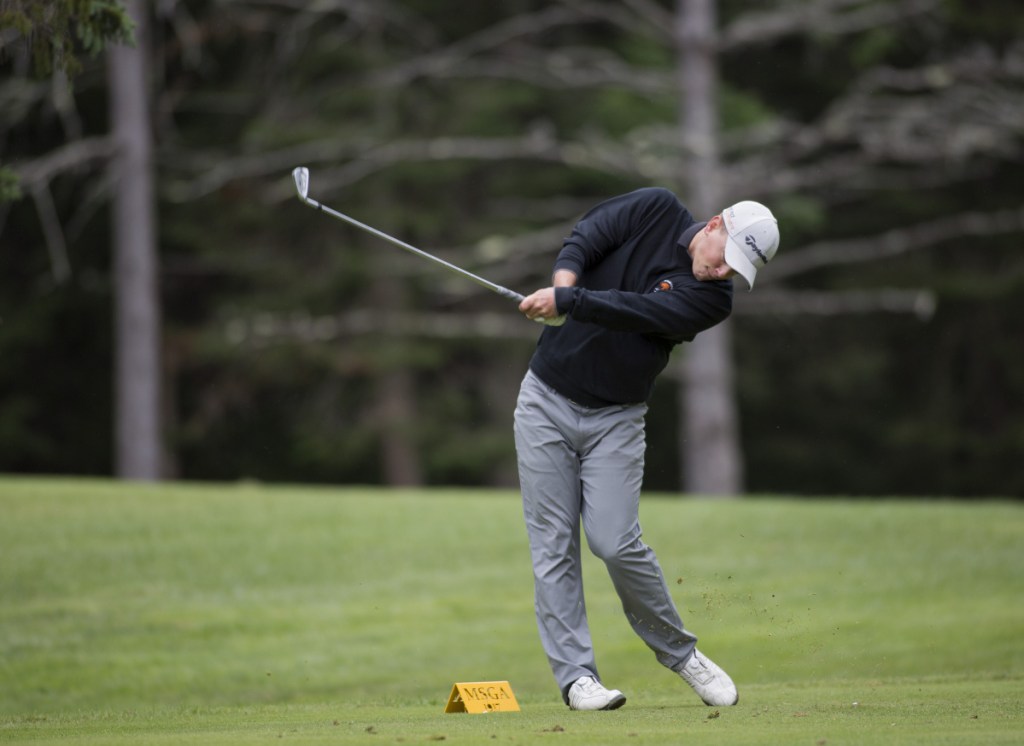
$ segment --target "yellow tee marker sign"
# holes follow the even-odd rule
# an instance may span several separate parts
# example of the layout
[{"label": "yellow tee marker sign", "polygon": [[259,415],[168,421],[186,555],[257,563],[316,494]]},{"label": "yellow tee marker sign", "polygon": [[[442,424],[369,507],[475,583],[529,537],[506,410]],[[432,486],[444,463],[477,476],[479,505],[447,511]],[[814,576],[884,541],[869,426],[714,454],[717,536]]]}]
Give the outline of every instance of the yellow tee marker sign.
[{"label": "yellow tee marker sign", "polygon": [[456,713],[461,712],[474,713],[505,712],[521,711],[518,703],[508,681],[454,683],[444,713]]}]

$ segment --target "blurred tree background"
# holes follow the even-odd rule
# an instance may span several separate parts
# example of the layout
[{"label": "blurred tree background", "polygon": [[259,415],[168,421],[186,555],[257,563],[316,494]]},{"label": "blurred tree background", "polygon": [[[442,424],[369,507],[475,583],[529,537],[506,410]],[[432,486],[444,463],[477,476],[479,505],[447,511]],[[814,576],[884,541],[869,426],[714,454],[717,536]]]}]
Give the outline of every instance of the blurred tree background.
[{"label": "blurred tree background", "polygon": [[[38,70],[25,32],[5,18],[0,36],[0,163],[16,176],[21,197],[0,205],[0,472],[118,474],[116,267],[117,146],[111,88],[117,70],[137,63],[148,81],[158,255],[161,475],[167,478],[353,483],[511,485],[517,482],[510,421],[517,388],[539,331],[503,299],[302,205],[294,196],[291,168],[309,166],[312,197],[521,293],[544,286],[562,239],[582,212],[601,199],[644,185],[668,186],[693,205],[695,183],[714,178],[723,200],[760,199],[780,220],[783,248],[752,294],[738,280],[731,352],[745,491],[836,495],[1024,496],[1024,107],[1024,11],[1017,0],[718,0],[715,37],[692,39],[678,21],[688,0],[504,0],[473,4],[445,0],[164,0],[142,4],[135,63],[108,51],[106,61],[69,30],[80,71]],[[716,173],[686,173],[703,146],[679,128],[689,100],[680,94],[680,45],[709,44],[718,64]],[[647,489],[680,490],[685,433],[679,426],[684,369],[680,363],[658,381],[649,416]]]}]

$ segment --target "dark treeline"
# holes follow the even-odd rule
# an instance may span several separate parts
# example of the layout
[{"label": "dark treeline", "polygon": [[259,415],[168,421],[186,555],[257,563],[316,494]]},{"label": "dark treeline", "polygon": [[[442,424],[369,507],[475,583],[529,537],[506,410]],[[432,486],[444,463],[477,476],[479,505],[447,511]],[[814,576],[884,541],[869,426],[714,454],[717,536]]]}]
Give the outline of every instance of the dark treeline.
[{"label": "dark treeline", "polygon": [[[302,205],[293,194],[291,167],[309,166],[314,198],[521,293],[542,286],[571,224],[595,201],[644,185],[668,186],[687,202],[686,155],[703,147],[680,130],[679,44],[711,43],[717,51],[720,172],[713,174],[727,200],[760,199],[779,216],[783,247],[752,293],[738,280],[731,353],[747,493],[1024,497],[1024,13],[1016,0],[863,0],[719,1],[717,38],[693,40],[677,24],[685,0],[508,0],[486,3],[398,0],[189,0],[146,4],[148,30],[135,48],[148,59],[158,236],[163,474],[169,478],[408,484],[513,485],[516,481],[510,412],[538,330],[501,298]],[[115,351],[110,75],[103,56],[82,55],[80,73],[39,72],[6,31],[0,65],[0,163],[18,174],[22,197],[0,206],[0,472],[115,474]],[[677,364],[658,382],[649,417],[648,489],[680,490],[682,374]]]}]

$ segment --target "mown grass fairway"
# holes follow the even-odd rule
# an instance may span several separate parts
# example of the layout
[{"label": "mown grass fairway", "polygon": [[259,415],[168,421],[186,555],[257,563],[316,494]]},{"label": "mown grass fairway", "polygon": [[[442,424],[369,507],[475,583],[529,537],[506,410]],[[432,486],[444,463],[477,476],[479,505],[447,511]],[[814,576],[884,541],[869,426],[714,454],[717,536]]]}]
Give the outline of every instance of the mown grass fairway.
[{"label": "mown grass fairway", "polygon": [[[717,502],[646,497],[640,516],[689,626],[701,636],[701,647],[736,678],[742,700],[736,708],[708,709],[632,635],[602,568],[588,557],[588,603],[602,677],[629,697],[627,707],[611,713],[572,713],[562,705],[539,646],[532,613],[532,580],[519,504],[515,493],[188,485],[143,486],[99,481],[1,478],[0,491],[0,742],[107,744],[359,743],[760,744],[1012,744],[1024,739],[1024,510],[1011,503],[796,501],[773,499]],[[510,680],[523,712],[495,715],[444,715],[442,709],[454,681]]]}]

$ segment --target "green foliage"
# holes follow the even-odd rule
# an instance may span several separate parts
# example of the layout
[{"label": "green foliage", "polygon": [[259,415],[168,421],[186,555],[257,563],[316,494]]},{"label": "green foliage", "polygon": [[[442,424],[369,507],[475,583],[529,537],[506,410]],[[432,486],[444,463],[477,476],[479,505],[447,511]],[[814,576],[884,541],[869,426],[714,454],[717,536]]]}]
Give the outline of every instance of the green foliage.
[{"label": "green foliage", "polygon": [[[30,50],[37,75],[46,76],[58,71],[72,77],[83,69],[78,55],[79,46],[89,55],[96,55],[110,43],[132,43],[134,25],[121,3],[116,0],[58,0],[54,2],[39,2],[35,0],[0,0],[0,31],[9,30],[14,32]],[[19,199],[22,195],[16,174],[0,162],[0,205]],[[0,42],[0,62],[11,52]]]},{"label": "green foliage", "polygon": [[96,54],[103,50],[109,42],[130,43],[132,39],[133,24],[121,3],[114,0],[90,0],[82,4],[82,9],[75,25],[76,35],[87,53]]},{"label": "green foliage", "polygon": [[750,127],[763,122],[771,121],[774,113],[768,104],[749,92],[736,89],[726,85],[721,86],[719,94],[719,105],[721,118],[728,128],[735,128],[740,129]]},{"label": "green foliage", "polygon": [[890,28],[873,29],[855,41],[850,50],[851,58],[860,69],[890,59],[893,52],[899,49],[901,42],[900,33]]},{"label": "green foliage", "polygon": [[79,47],[90,55],[98,54],[108,45],[114,43],[131,43],[134,25],[121,2],[114,0],[57,0],[53,2],[36,2],[32,0],[1,0],[0,5],[0,29],[12,29],[25,40],[31,49],[37,75],[48,75],[58,70],[73,77],[83,69],[78,54]]},{"label": "green foliage", "polygon": [[979,13],[977,5],[971,0],[945,0],[943,6],[948,18],[967,34],[982,36],[999,41],[1000,47],[1017,43],[1024,33],[1024,18],[1019,11],[1019,6],[1016,0],[991,0],[985,4],[985,13]]},{"label": "green foliage", "polygon": [[0,164],[0,204],[13,201],[20,198],[22,195],[17,174],[1,163]]},{"label": "green foliage", "polygon": [[586,103],[584,121],[592,117],[601,123],[601,128],[610,136],[616,138],[628,136],[636,127],[638,122],[644,122],[649,126],[666,125],[671,126],[677,113],[675,103],[670,97],[656,98],[639,94],[623,88],[608,88],[587,96],[582,100]]},{"label": "green foliage", "polygon": [[[109,472],[113,388],[86,382],[111,380],[110,349],[109,299],[105,294],[74,288],[64,293],[41,292],[36,284],[8,294],[0,303],[0,356],[33,370],[30,382],[26,382],[16,365],[0,366],[0,440],[3,444],[2,471],[62,470],[80,474],[103,474]],[[53,357],[53,339],[63,337],[58,360]],[[74,411],[77,417],[62,417],[62,413]],[[32,314],[18,311],[31,306]]]},{"label": "green foliage", "polygon": [[[5,1],[0,6],[0,29],[10,29],[23,36],[28,36],[31,32],[33,28],[33,24],[32,20],[20,7],[20,3],[10,3]],[[42,4],[35,4],[35,12],[41,14],[43,10]]]},{"label": "green foliage", "polygon": [[[510,411],[537,334],[506,303],[296,203],[287,172],[300,162],[312,168],[314,194],[346,213],[525,293],[545,282],[561,240],[577,217],[599,199],[658,180],[672,182],[679,156],[674,53],[667,35],[643,35],[648,19],[543,24],[581,4],[520,0],[490,3],[406,0],[349,11],[342,5],[268,3],[169,3],[153,21],[157,151],[168,428],[175,473],[186,478],[385,482],[385,439],[393,436],[412,446],[429,483],[515,483]],[[871,262],[842,263],[774,281],[770,269],[752,299],[776,294],[927,287],[939,301],[934,317],[872,312],[852,316],[740,312],[734,317],[743,438],[750,489],[805,493],[1021,495],[1022,268],[1012,234],[961,237]],[[921,161],[897,152],[874,156],[902,115],[861,121],[847,105],[852,96],[873,108],[903,101],[927,113],[938,88],[914,87],[919,69],[955,69],[949,60],[969,52],[967,67],[1008,52],[1020,33],[1015,0],[984,4],[950,0],[937,12],[858,31],[787,34],[723,50],[718,97],[727,183],[771,205],[782,222],[782,258],[807,246],[1021,204],[1019,134],[986,152]],[[65,170],[48,184],[73,269],[69,282],[55,288],[44,229],[33,200],[14,202],[0,214],[0,470],[98,473],[110,468],[109,230],[99,161]],[[82,67],[70,103],[59,104],[43,84],[0,85],[4,164],[41,160],[78,137],[103,137],[109,127],[102,65],[86,51],[115,29],[116,3],[0,3],[7,23],[38,42],[60,29]],[[649,484],[667,491],[679,486],[678,382],[667,374],[659,383],[649,420]],[[377,414],[392,394],[384,381],[398,369],[412,376],[411,421],[384,424]],[[993,106],[994,120],[1016,100],[1006,81],[984,78],[981,92],[962,108]],[[796,11],[798,4],[720,1],[722,28],[751,12]],[[461,336],[489,312],[510,321],[509,338]],[[432,336],[382,322],[392,316],[442,323],[445,335]],[[948,142],[984,143],[986,134],[949,122]],[[885,3],[829,6],[860,21]],[[26,72],[9,53],[0,60],[4,81]],[[643,4],[604,4],[624,20]],[[873,87],[891,78],[900,83],[874,98]],[[17,187],[9,172],[0,193]]]}]

